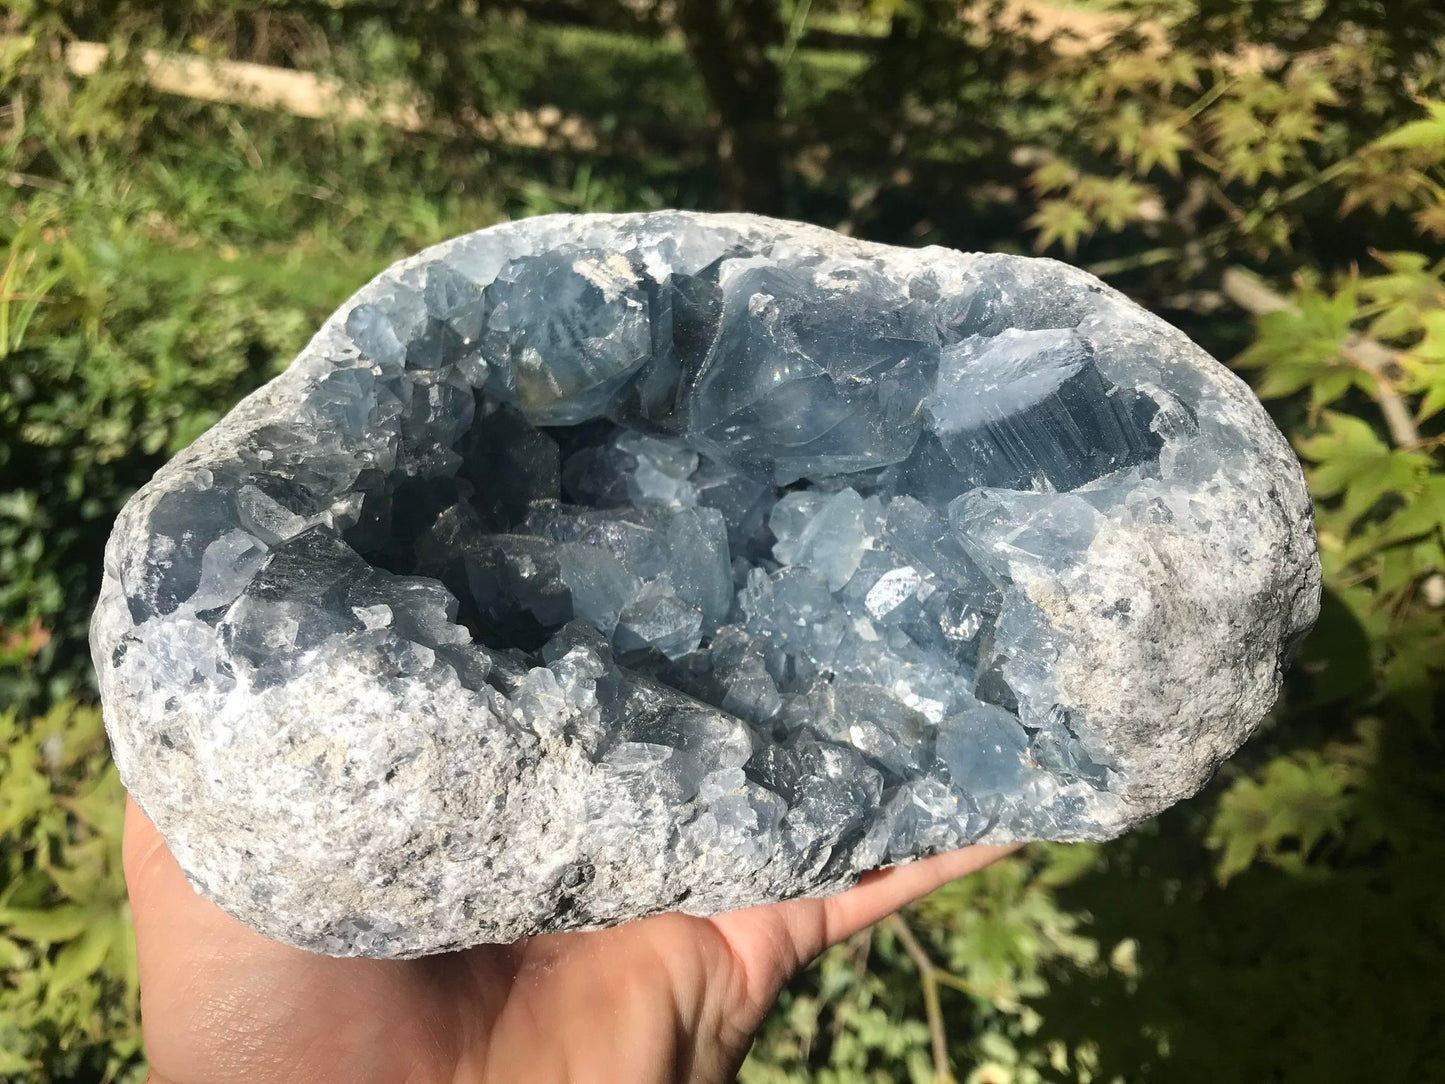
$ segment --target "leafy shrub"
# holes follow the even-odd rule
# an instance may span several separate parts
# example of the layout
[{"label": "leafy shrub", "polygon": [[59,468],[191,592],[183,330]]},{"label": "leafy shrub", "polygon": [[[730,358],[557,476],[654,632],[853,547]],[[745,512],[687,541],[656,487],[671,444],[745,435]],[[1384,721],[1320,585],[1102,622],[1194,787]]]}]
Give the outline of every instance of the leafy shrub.
[{"label": "leafy shrub", "polygon": [[0,716],[0,954],[0,1078],[17,1081],[139,1079],[138,980],[120,861],[123,792],[111,764],[98,708],[63,700],[42,716],[21,723],[12,712]]}]

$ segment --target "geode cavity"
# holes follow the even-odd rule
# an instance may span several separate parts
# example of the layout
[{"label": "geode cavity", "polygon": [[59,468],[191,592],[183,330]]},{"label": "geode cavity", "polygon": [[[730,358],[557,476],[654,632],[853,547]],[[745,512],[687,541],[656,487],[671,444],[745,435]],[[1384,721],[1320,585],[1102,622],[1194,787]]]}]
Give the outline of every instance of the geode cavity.
[{"label": "geode cavity", "polygon": [[324,953],[401,957],[680,909],[701,914],[846,887],[863,871],[977,841],[1105,839],[1196,790],[1272,705],[1285,658],[1317,613],[1319,580],[1309,504],[1296,460],[1248,389],[1178,332],[1086,274],[1050,260],[890,248],[763,217],[665,214],[543,218],[495,227],[440,245],[390,268],[341,307],[292,365],[171,462],[125,506],[111,537],[91,639],[120,774],[201,892],[265,935]]}]

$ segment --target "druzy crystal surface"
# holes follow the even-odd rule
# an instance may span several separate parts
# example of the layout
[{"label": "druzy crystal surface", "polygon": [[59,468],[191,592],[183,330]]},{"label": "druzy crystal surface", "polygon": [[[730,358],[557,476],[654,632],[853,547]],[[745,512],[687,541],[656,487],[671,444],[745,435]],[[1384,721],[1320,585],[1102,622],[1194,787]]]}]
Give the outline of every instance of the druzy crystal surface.
[{"label": "druzy crystal surface", "polygon": [[1086,274],[1049,260],[889,248],[774,219],[669,213],[539,218],[470,234],[395,265],[345,303],[290,368],[170,463],[123,510],[110,544],[92,644],[121,775],[202,893],[267,935],[325,953],[404,956],[683,909],[697,914],[843,888],[867,870],[978,841],[1105,839],[1194,791],[1270,707],[1287,654],[1316,615],[1319,579],[1308,501],[1291,452],[1246,387],[1180,334]]}]

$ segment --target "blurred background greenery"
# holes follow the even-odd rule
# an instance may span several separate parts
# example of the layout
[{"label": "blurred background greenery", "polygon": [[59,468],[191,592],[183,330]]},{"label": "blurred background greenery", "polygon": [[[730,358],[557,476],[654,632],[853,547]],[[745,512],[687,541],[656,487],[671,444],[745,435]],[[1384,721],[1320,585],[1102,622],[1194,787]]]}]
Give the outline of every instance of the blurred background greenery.
[{"label": "blurred background greenery", "polygon": [[1049,253],[1089,268],[1185,329],[1248,376],[1308,464],[1328,584],[1323,613],[1273,717],[1202,795],[1108,846],[1035,846],[830,952],[787,991],[742,1072],[743,1082],[1445,1081],[1445,772],[1438,684],[1445,653],[1445,51],[1445,6],[1434,0],[209,0],[9,0],[0,22],[0,619],[0,1079],[25,1082],[141,1079],[136,978],[118,862],[120,796],[95,705],[85,634],[108,526],[124,497],[245,393],[280,370],[329,311],[387,262],[450,235],[531,213],[677,207],[771,211],[890,243]]}]

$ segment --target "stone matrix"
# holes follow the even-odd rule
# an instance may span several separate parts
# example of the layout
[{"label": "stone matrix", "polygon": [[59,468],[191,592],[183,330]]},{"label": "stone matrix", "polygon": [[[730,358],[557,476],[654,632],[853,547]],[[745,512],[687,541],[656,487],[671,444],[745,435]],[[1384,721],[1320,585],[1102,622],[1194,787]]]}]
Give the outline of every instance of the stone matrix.
[{"label": "stone matrix", "polygon": [[285,373],[244,401],[129,501],[112,534],[91,640],[120,773],[201,892],[265,935],[322,953],[401,957],[680,910],[700,914],[844,888],[865,871],[979,841],[1106,839],[1195,791],[1271,707],[1288,654],[1317,614],[1320,579],[1309,502],[1295,457],[1248,389],[1180,333],[1085,273],[1050,260],[871,245],[808,226],[746,216],[665,213],[542,217],[466,235],[391,267],[342,306]]}]

